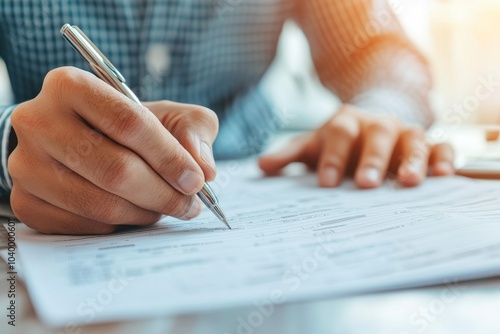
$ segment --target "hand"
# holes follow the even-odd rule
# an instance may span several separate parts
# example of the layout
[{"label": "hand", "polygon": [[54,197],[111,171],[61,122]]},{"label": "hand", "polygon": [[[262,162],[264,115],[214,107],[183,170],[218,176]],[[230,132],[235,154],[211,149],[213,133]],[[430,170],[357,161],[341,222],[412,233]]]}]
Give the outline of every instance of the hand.
[{"label": "hand", "polygon": [[275,154],[265,156],[260,159],[260,166],[267,174],[274,174],[292,162],[301,162],[317,170],[320,187],[335,187],[339,185],[345,175],[353,175],[357,186],[361,188],[374,188],[380,186],[387,175],[395,177],[402,185],[410,187],[420,184],[428,173],[430,166],[433,175],[440,176],[450,175],[454,173],[453,163],[454,155],[452,148],[447,144],[428,146],[425,141],[425,134],[423,129],[405,125],[393,117],[372,115],[365,113],[350,105],[345,105],[323,126],[314,132],[298,138],[285,149]]},{"label": "hand", "polygon": [[201,205],[194,195],[201,189],[205,180],[210,181],[215,177],[215,166],[211,146],[218,130],[217,118],[211,110],[197,106],[166,102],[147,103],[146,107],[136,104],[92,74],[73,68],[60,68],[50,72],[46,77],[40,94],[34,99],[18,106],[12,114],[12,124],[17,136],[18,145],[9,157],[8,168],[13,181],[11,204],[13,211],[17,218],[29,226],[44,233],[83,234],[100,234],[114,232],[118,225],[145,225],[157,222],[162,214],[189,220],[199,214]]}]

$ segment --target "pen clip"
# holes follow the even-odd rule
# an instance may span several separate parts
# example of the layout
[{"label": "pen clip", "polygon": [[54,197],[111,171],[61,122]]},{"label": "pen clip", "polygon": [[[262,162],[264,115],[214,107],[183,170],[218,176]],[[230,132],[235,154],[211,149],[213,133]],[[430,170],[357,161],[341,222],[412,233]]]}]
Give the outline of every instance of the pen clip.
[{"label": "pen clip", "polygon": [[111,80],[110,84],[114,83],[113,77],[122,83],[127,82],[123,76],[109,60],[82,31],[79,27],[66,24],[61,29],[61,33],[73,47],[76,50],[84,57],[92,68],[105,76],[108,80]]},{"label": "pen clip", "polygon": [[125,83],[126,81],[124,77],[109,60],[95,45],[78,26],[73,26],[73,27],[81,36],[93,49],[101,58],[102,62],[121,82]]}]

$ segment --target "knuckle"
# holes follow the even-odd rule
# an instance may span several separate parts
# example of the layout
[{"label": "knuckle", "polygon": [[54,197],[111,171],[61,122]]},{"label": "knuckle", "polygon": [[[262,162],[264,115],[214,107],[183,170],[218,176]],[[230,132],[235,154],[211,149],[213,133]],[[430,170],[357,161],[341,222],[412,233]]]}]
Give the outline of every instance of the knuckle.
[{"label": "knuckle", "polygon": [[172,112],[168,118],[168,129],[178,140],[187,140],[189,137],[189,129],[195,128],[199,130],[201,128],[203,132],[207,132],[214,139],[219,129],[219,123],[218,118],[215,112],[202,106],[192,105],[186,105],[180,111],[182,112]]},{"label": "knuckle", "polygon": [[47,90],[50,92],[55,92],[59,95],[64,95],[60,93],[68,90],[72,90],[76,87],[78,87],[81,81],[82,71],[76,68],[72,67],[59,67],[48,72],[44,80],[43,85],[43,89]]},{"label": "knuckle", "polygon": [[169,154],[164,156],[159,160],[156,170],[160,176],[178,179],[183,171],[189,168],[189,166],[184,148],[177,143],[176,143],[169,148]]},{"label": "knuckle", "polygon": [[11,122],[12,126],[16,132],[16,136],[20,137],[26,134],[32,135],[36,132],[50,127],[50,122],[48,122],[46,118],[42,117],[41,112],[37,112],[37,109],[32,106],[33,102],[29,101],[18,105],[13,111],[11,115]]},{"label": "knuckle", "polygon": [[123,188],[126,183],[134,174],[134,170],[133,165],[134,165],[133,158],[129,155],[125,153],[117,153],[113,158],[109,159],[103,159],[104,163],[102,167],[97,169],[97,179],[100,186],[109,191],[115,193],[120,192]]},{"label": "knuckle", "polygon": [[402,137],[410,139],[423,140],[425,136],[425,133],[423,129],[419,127],[413,126],[409,126],[411,127],[408,127],[403,130],[401,135]]},{"label": "knuckle", "polygon": [[196,118],[201,121],[206,123],[209,125],[213,126],[217,126],[218,124],[218,118],[216,113],[212,110],[208,108],[200,106],[198,106],[193,109],[193,112]]},{"label": "knuckle", "polygon": [[162,215],[157,213],[150,213],[146,218],[145,216],[143,223],[142,221],[141,225],[151,225],[155,224],[161,219]]},{"label": "knuckle", "polygon": [[10,155],[7,162],[8,168],[9,173],[12,179],[15,181],[21,176],[22,172],[23,171],[26,164],[22,162],[23,160],[20,156],[20,152],[18,148],[16,148]]},{"label": "knuckle", "polygon": [[384,135],[391,135],[395,134],[397,130],[397,126],[394,122],[389,119],[385,118],[386,119],[381,119],[373,121],[368,125],[368,131],[374,133]]},{"label": "knuckle", "polygon": [[130,222],[122,223],[123,224],[128,225],[147,226],[152,225],[156,223],[161,219],[162,215],[159,213],[146,211],[144,210],[145,211],[140,213],[139,217],[133,217],[129,218]]},{"label": "knuckle", "polygon": [[358,136],[358,134],[354,127],[343,124],[333,120],[327,124],[327,127],[328,133],[334,134],[339,137],[347,140],[352,141],[356,140]]},{"label": "knuckle", "polygon": [[55,232],[54,228],[48,224],[40,224],[38,217],[34,214],[33,209],[33,201],[30,196],[26,194],[15,185],[12,190],[10,198],[10,202],[11,208],[13,213],[16,218],[27,226],[41,233],[46,234],[51,234]]},{"label": "knuckle", "polygon": [[[102,202],[100,194],[96,191],[94,187],[87,185],[88,181],[83,178],[77,178],[69,181],[68,186],[59,188],[60,198],[65,207],[74,209],[77,214],[84,217],[92,217],[96,206],[96,202],[100,204]],[[78,188],[78,192],[74,190]]]},{"label": "knuckle", "polygon": [[123,221],[124,216],[122,211],[121,208],[117,207],[109,207],[105,209],[107,210],[102,210],[100,214],[100,221],[108,225],[118,225],[122,223]]},{"label": "knuckle", "polygon": [[[215,134],[216,134],[218,130],[219,124],[218,118],[215,112],[208,108],[201,106],[190,106],[189,113],[189,117],[182,117],[178,123],[179,130],[185,129],[191,126],[202,126],[208,129]],[[176,131],[181,133],[183,131]]]},{"label": "knuckle", "polygon": [[143,113],[139,112],[139,108],[132,108],[128,102],[121,99],[111,99],[109,102],[112,117],[111,124],[113,124],[112,129],[114,135],[120,138],[133,141],[138,139],[138,135],[142,132],[146,124],[147,120]]},{"label": "knuckle", "polygon": [[334,154],[327,154],[322,157],[321,166],[322,168],[329,167],[333,167],[339,170],[342,170],[345,166],[346,162],[346,158],[338,154],[332,155]]},{"label": "knuckle", "polygon": [[95,208],[94,213],[96,220],[107,225],[111,225],[113,226],[117,225],[122,224],[126,216],[127,209],[124,204],[124,202],[118,197],[110,194],[101,199],[99,205]]},{"label": "knuckle", "polygon": [[118,227],[117,225],[101,224],[100,224],[94,228],[93,234],[111,234],[117,231]]},{"label": "knuckle", "polygon": [[181,193],[171,192],[167,198],[165,202],[166,203],[161,212],[165,214],[170,216],[179,218],[185,216],[189,211],[194,200],[193,196],[188,196],[180,194]]},{"label": "knuckle", "polygon": [[30,219],[30,205],[26,196],[22,194],[22,192],[18,190],[17,186],[14,186],[11,193],[10,198],[10,202],[11,208],[16,218],[20,221],[26,224],[31,227],[29,224],[31,223]]},{"label": "knuckle", "polygon": [[[117,230],[117,226],[113,225],[108,225],[92,222],[91,227],[87,224],[78,224],[62,225],[51,219],[54,223],[53,224],[41,223],[40,216],[39,215],[41,211],[37,212],[33,210],[33,200],[30,196],[26,194],[15,185],[12,190],[10,201],[12,210],[16,218],[31,228],[36,230],[41,233],[46,234],[107,234],[115,232]],[[49,219],[46,216],[44,220]]]},{"label": "knuckle", "polygon": [[40,166],[41,162],[36,160],[35,155],[25,151],[18,147],[13,150],[8,159],[7,164],[8,171],[14,183],[18,183],[24,179],[28,179],[32,178],[35,171],[39,171]]},{"label": "knuckle", "polygon": [[434,148],[433,153],[443,157],[449,161],[453,161],[455,157],[456,153],[454,148],[453,147],[453,146],[448,143],[439,143],[441,144],[437,144]]},{"label": "knuckle", "polygon": [[31,117],[29,117],[29,115],[31,111],[28,106],[30,102],[26,102],[19,105],[19,106],[14,109],[11,115],[11,124],[14,129],[18,132],[23,128],[26,123],[26,121],[29,121]]}]

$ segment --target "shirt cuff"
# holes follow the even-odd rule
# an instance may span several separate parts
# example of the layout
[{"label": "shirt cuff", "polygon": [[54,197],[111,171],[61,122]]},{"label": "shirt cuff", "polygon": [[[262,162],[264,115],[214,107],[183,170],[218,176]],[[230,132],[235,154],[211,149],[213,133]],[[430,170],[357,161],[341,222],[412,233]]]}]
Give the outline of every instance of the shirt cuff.
[{"label": "shirt cuff", "polygon": [[14,105],[6,107],[0,107],[0,139],[1,137],[0,146],[0,196],[4,197],[9,194],[12,189],[12,180],[8,171],[8,163],[7,165],[8,158],[11,152],[9,150],[9,139],[11,132],[12,128],[11,123],[11,114],[18,105]]},{"label": "shirt cuff", "polygon": [[431,110],[429,103],[418,103],[411,97],[404,93],[392,88],[379,87],[377,88],[372,88],[365,92],[360,94],[353,98],[350,104],[375,114],[396,116],[405,123],[415,125],[423,126],[427,128],[434,122],[435,116]]}]

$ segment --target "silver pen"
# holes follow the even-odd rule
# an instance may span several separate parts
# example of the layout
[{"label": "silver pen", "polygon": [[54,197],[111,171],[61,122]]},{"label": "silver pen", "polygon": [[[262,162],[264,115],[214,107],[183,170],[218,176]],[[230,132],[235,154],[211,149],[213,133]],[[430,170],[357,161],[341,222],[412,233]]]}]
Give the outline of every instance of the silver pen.
[{"label": "silver pen", "polygon": [[[69,24],[65,24],[60,31],[62,35],[71,45],[87,62],[95,73],[103,80],[138,104],[142,103],[126,84],[126,80],[122,75],[104,55],[82,31],[76,26],[72,26]],[[206,182],[197,194],[201,200],[214,214],[221,221],[230,229],[231,228],[215,194]]]}]

